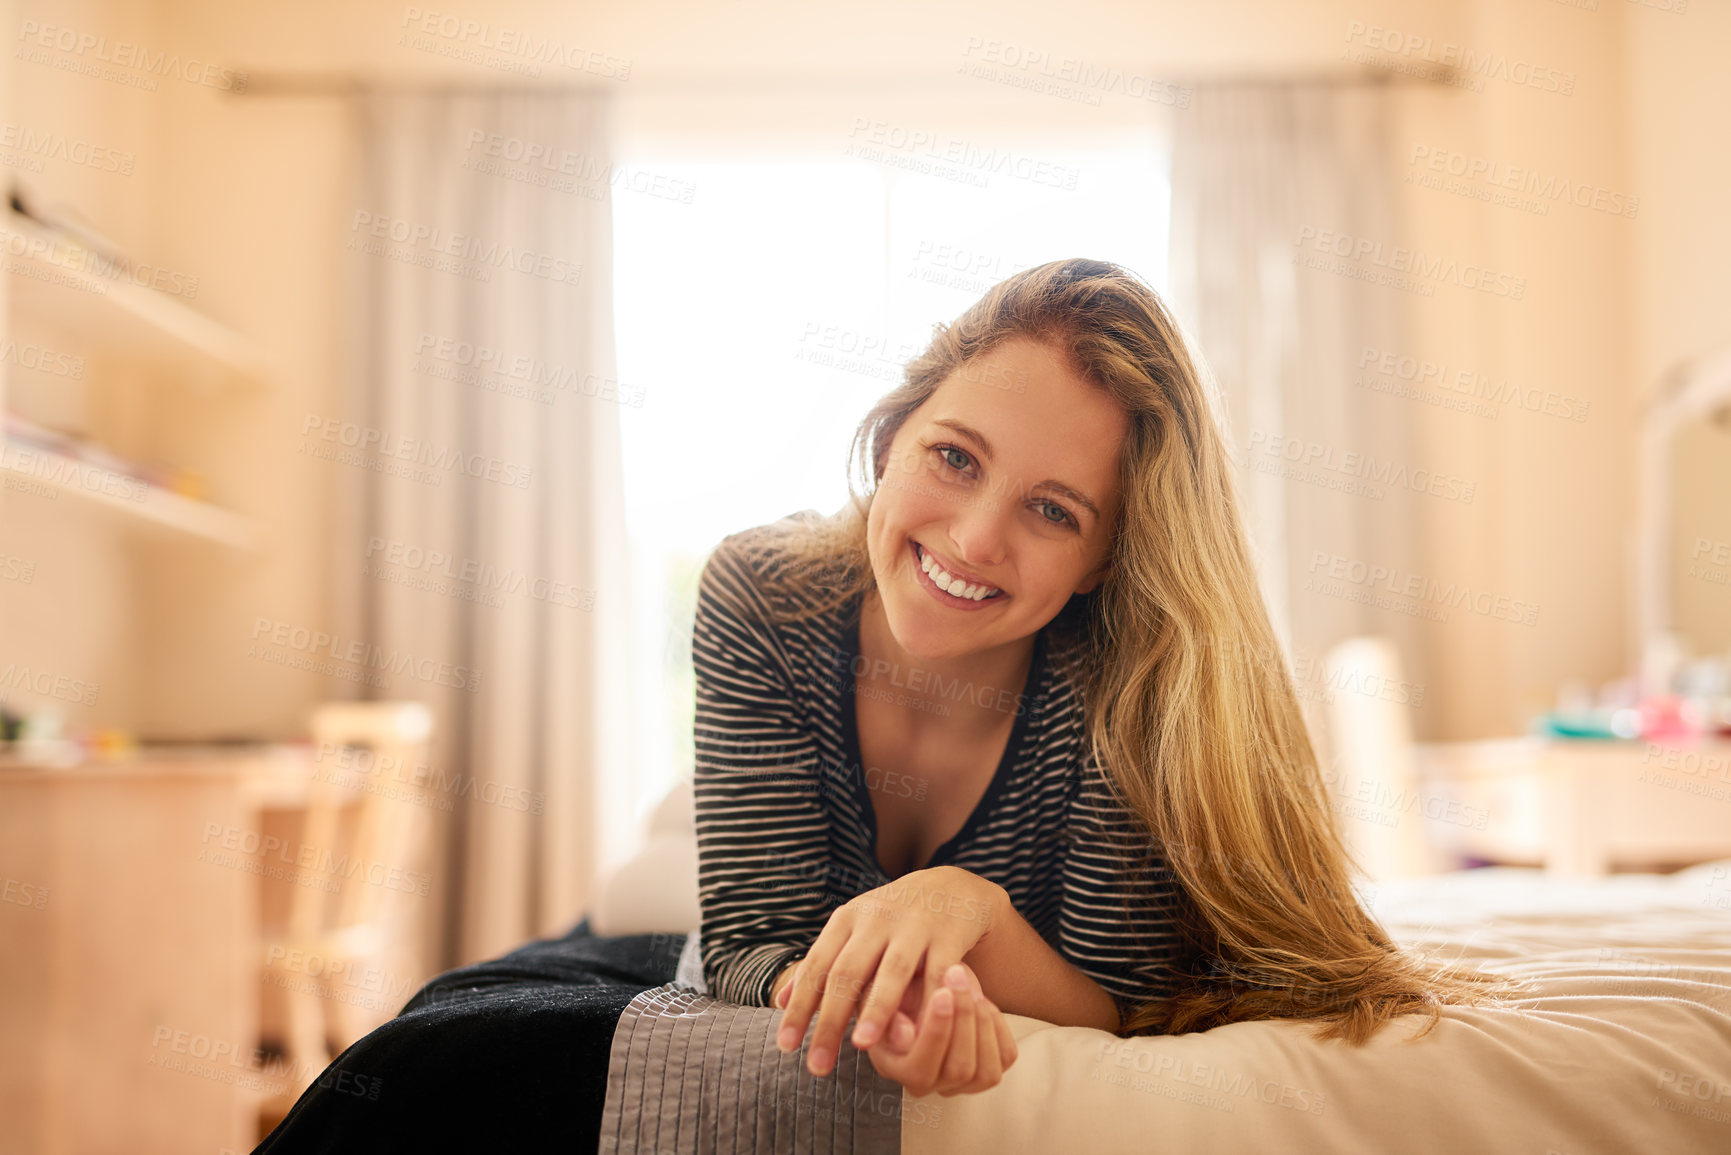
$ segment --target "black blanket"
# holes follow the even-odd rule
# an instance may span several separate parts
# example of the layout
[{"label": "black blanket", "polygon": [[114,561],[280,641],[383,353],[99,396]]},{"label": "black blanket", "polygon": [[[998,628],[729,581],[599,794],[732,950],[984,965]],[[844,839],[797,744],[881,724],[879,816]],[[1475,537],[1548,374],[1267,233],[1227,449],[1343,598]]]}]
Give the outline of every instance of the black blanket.
[{"label": "black blanket", "polygon": [[496,959],[444,972],[421,989],[394,1018],[350,1046],[311,1084],[254,1155],[459,1151],[656,1153],[899,1152],[901,1087],[879,1075],[845,1038],[834,1073],[819,1080],[804,1069],[804,1051],[782,1056],[773,1042],[781,1011],[722,1003],[673,982],[684,935],[597,936],[584,918],[564,937],[535,941]]}]

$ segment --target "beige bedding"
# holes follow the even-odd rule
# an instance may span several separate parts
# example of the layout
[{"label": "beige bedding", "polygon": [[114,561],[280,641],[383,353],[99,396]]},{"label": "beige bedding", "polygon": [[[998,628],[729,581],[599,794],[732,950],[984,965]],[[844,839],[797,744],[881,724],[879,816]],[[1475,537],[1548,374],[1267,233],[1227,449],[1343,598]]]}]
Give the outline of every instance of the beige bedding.
[{"label": "beige bedding", "polygon": [[1396,1019],[1361,1049],[1309,1038],[1309,1027],[1291,1022],[1242,1023],[1190,1035],[1119,1040],[1108,1033],[1009,1015],[1020,1057],[999,1086],[981,1094],[903,1099],[903,1155],[1005,1155],[1010,1152],[1267,1153],[1542,1155],[1731,1153],[1731,859],[1667,876],[1625,875],[1593,882],[1555,880],[1531,869],[1495,868],[1372,887],[1373,908],[1397,940],[1529,979],[1534,987],[1510,1009],[1450,1008],[1429,1036],[1408,1041],[1421,1018]]}]

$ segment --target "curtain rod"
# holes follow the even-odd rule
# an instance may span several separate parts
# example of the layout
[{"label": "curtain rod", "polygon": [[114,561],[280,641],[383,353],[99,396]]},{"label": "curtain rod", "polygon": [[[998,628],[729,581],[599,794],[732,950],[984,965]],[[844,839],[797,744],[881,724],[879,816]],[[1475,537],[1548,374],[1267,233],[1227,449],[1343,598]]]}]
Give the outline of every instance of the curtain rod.
[{"label": "curtain rod", "polygon": [[[860,89],[897,92],[914,91],[950,95],[989,91],[951,77],[922,73],[870,72],[806,76],[792,72],[771,76],[731,72],[687,73],[660,79],[581,83],[525,81],[520,77],[497,83],[479,75],[395,77],[352,70],[268,71],[249,73],[246,89],[224,93],[233,96],[352,96],[365,91],[510,91],[599,95],[629,92],[650,95],[691,93],[710,96],[837,92]],[[1438,66],[1435,75],[1418,76],[1361,64],[1354,67],[1283,71],[1190,73],[1148,69],[1154,80],[1191,87],[1237,87],[1291,85],[1384,86],[1396,83],[1453,87],[1459,74],[1448,66]]]},{"label": "curtain rod", "polygon": [[366,92],[458,92],[470,90],[492,93],[503,91],[534,93],[604,95],[617,86],[597,83],[534,83],[518,79],[496,82],[481,78],[465,78],[457,76],[417,78],[385,77],[357,72],[255,72],[248,73],[246,86],[241,89],[222,90],[222,95],[237,98],[260,96],[324,96],[347,97]]}]

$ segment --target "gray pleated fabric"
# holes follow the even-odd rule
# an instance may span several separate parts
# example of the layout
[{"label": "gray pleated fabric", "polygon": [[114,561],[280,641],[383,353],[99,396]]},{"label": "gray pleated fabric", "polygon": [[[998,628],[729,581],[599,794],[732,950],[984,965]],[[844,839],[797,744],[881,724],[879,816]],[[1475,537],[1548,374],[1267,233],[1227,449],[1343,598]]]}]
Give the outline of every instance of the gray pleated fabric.
[{"label": "gray pleated fabric", "polygon": [[902,1086],[881,1075],[845,1035],[834,1071],[821,1079],[810,1074],[804,1064],[812,1027],[799,1051],[784,1055],[774,1045],[782,1011],[721,1002],[674,981],[636,995],[618,1020],[612,1042],[599,1151],[609,1155],[900,1155]]}]

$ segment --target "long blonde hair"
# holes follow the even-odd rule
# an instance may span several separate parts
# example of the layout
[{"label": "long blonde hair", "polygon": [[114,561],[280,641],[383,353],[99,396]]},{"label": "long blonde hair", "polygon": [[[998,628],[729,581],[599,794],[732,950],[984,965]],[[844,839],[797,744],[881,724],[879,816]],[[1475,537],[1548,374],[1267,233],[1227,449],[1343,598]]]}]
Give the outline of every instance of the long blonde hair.
[{"label": "long blonde hair", "polygon": [[1120,402],[1130,419],[1119,467],[1122,501],[1108,574],[1095,591],[1074,596],[1047,628],[1051,657],[1080,687],[1093,759],[1148,832],[1147,862],[1164,859],[1193,903],[1181,929],[1199,961],[1184,974],[1177,994],[1138,1007],[1119,1035],[1194,1032],[1236,1021],[1278,1018],[1318,1020],[1317,1036],[1361,1044],[1392,1016],[1426,1011],[1428,1033],[1446,1003],[1490,1002],[1518,983],[1462,965],[1434,964],[1397,946],[1358,896],[1291,677],[1256,582],[1214,392],[1188,353],[1181,332],[1152,288],[1112,263],[1074,258],[1029,268],[994,286],[952,324],[935,326],[930,345],[905,367],[904,383],[880,399],[859,424],[849,451],[865,493],[849,478],[849,500],[835,516],[799,519],[775,553],[782,561],[765,577],[773,612],[793,618],[815,615],[858,597],[875,585],[866,544],[866,519],[895,433],[946,377],[1012,335],[1034,338],[1065,354],[1078,374]]}]

